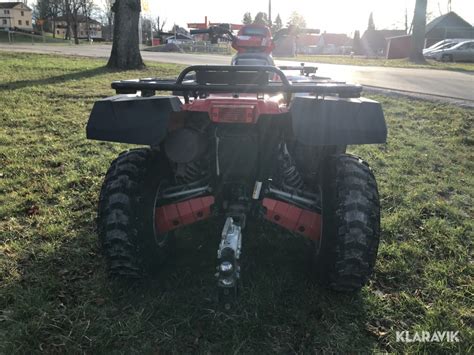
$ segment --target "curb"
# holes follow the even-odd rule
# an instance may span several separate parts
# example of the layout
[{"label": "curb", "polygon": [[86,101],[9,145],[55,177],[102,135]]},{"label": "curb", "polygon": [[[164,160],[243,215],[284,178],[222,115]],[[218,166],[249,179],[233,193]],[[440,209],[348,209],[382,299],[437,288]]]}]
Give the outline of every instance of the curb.
[{"label": "curb", "polygon": [[382,94],[395,97],[401,97],[433,102],[450,104],[466,108],[474,109],[474,100],[468,100],[439,95],[434,95],[402,90],[398,90],[382,87],[363,85],[363,92],[371,94]]}]

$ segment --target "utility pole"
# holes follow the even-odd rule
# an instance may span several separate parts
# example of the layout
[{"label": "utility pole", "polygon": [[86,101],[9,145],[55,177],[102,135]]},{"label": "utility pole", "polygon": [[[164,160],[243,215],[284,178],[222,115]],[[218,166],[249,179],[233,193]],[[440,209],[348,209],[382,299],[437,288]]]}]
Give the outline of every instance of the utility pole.
[{"label": "utility pole", "polygon": [[408,8],[406,8],[405,11],[405,33],[408,34],[409,34],[408,21]]},{"label": "utility pole", "polygon": [[143,47],[142,46],[142,35],[143,37],[142,28],[142,18],[140,14],[138,26],[139,28],[139,48]]},{"label": "utility pole", "polygon": [[150,17],[150,46],[153,46],[153,23],[152,25],[153,20],[151,14]]},{"label": "utility pole", "polygon": [[272,24],[272,4],[271,0],[269,0],[268,18],[269,25],[271,26]]}]

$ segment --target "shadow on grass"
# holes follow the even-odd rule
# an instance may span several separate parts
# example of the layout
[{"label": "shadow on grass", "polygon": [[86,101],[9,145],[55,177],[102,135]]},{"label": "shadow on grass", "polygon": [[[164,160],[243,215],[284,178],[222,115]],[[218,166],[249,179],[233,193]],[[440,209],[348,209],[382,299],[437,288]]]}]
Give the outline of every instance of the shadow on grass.
[{"label": "shadow on grass", "polygon": [[214,274],[220,226],[211,221],[180,232],[177,239],[176,255],[159,273],[156,278],[133,284],[125,284],[108,278],[93,235],[64,242],[56,251],[43,257],[38,255],[22,264],[22,278],[6,290],[8,302],[4,306],[10,316],[5,323],[9,336],[6,351],[35,352],[39,348],[47,352],[119,352],[222,353],[289,353],[328,352],[337,353],[358,352],[369,353],[375,348],[377,340],[366,331],[367,318],[364,295],[351,296],[335,294],[320,288],[312,282],[308,266],[309,256],[307,243],[302,239],[278,233],[266,227],[250,225],[244,237],[242,268],[243,286],[238,305],[231,312],[222,312],[216,303]]},{"label": "shadow on grass", "polygon": [[73,80],[79,80],[86,79],[101,75],[115,72],[115,70],[110,69],[104,66],[88,70],[80,71],[67,74],[44,78],[39,79],[27,80],[23,80],[0,84],[0,91],[4,91],[17,90],[27,87],[47,85],[58,84],[66,82]]}]

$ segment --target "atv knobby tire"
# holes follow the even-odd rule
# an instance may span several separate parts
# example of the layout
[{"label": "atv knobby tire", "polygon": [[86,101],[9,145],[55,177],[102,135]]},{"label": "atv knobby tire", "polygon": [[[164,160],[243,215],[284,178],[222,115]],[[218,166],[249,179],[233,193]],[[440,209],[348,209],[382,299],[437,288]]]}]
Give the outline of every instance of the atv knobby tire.
[{"label": "atv knobby tire", "polygon": [[100,193],[98,213],[98,233],[103,251],[108,262],[109,272],[114,276],[129,278],[139,278],[156,270],[164,260],[169,248],[170,234],[159,235],[155,232],[154,219],[156,200],[161,178],[166,170],[166,164],[162,163],[158,152],[145,148],[123,152],[117,159],[113,161],[107,173]]},{"label": "atv knobby tire", "polygon": [[380,236],[380,206],[376,181],[372,172],[367,163],[357,157],[346,154],[331,156],[326,163],[326,167],[323,178],[322,238],[315,246],[316,273],[319,279],[323,284],[336,291],[349,292],[357,291],[366,284],[374,269]]}]

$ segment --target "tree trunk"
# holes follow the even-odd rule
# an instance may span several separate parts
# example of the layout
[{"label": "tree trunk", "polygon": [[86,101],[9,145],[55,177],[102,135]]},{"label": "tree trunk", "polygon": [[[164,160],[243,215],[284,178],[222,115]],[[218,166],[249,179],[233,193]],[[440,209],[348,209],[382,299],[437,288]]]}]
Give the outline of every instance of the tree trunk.
[{"label": "tree trunk", "polygon": [[114,23],[113,20],[112,14],[110,14],[108,18],[109,26],[109,40],[113,40]]},{"label": "tree trunk", "polygon": [[426,61],[423,55],[423,50],[425,41],[426,29],[426,20],[427,0],[416,0],[415,12],[414,15],[413,26],[412,41],[410,57],[410,61],[421,64],[426,62]]},{"label": "tree trunk", "polygon": [[78,30],[79,32],[78,25],[78,15],[76,12],[72,17],[72,22],[74,41],[77,46],[79,43],[79,39],[78,37],[79,35]]},{"label": "tree trunk", "polygon": [[115,14],[114,19],[113,44],[111,54],[108,63],[106,67],[120,69],[141,69],[145,67],[139,49],[139,19],[141,8],[140,0],[116,0],[113,9]]},{"label": "tree trunk", "polygon": [[65,7],[66,25],[65,38],[66,40],[70,40],[71,38],[71,10],[70,3],[69,1],[65,1]]},{"label": "tree trunk", "polygon": [[77,22],[74,22],[74,27],[73,31],[74,35],[74,42],[77,46],[79,44],[78,31],[78,26]]}]

